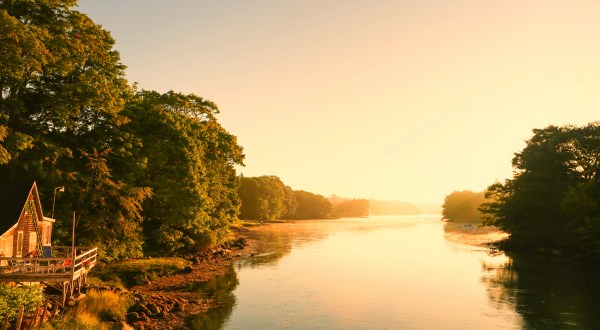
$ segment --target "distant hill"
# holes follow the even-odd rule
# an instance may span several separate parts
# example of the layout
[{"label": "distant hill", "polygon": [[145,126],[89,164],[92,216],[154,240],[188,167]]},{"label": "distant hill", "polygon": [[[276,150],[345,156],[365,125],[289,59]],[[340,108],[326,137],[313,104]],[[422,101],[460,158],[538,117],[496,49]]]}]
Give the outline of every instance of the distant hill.
[{"label": "distant hill", "polygon": [[415,204],[405,202],[397,201],[391,201],[369,200],[370,211],[369,214],[372,215],[408,215],[419,214],[423,213],[421,209]]},{"label": "distant hill", "polygon": [[[387,200],[380,200],[370,199],[368,201],[368,215],[376,216],[379,215],[406,215],[429,214],[442,214],[442,206],[439,204],[416,204],[407,202]],[[333,195],[327,199],[332,203],[335,212],[336,206],[342,206],[347,203],[355,204],[359,202],[367,202],[363,199],[346,198]],[[337,216],[348,216],[339,212],[338,212]],[[366,214],[361,213],[361,216],[365,216]],[[358,214],[353,216],[359,216]]]}]

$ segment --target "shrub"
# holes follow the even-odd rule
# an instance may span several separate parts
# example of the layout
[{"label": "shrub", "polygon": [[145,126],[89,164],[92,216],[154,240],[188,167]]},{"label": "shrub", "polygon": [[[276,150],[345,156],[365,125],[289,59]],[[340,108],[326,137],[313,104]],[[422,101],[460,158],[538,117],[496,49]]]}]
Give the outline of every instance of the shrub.
[{"label": "shrub", "polygon": [[18,312],[20,306],[23,305],[24,307],[25,314],[32,314],[35,308],[42,303],[44,299],[41,286],[37,285],[33,285],[19,286],[2,283],[0,285],[0,319],[4,319],[8,316],[11,321],[14,318]]}]

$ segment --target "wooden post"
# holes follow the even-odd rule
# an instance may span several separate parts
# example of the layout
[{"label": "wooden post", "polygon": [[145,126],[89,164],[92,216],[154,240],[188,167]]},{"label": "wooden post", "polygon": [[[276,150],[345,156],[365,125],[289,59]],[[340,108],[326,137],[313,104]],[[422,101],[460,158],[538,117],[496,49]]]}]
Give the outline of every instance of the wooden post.
[{"label": "wooden post", "polygon": [[32,317],[29,324],[28,329],[32,329],[34,328],[37,321],[38,316],[40,307],[41,307],[41,301],[36,307],[34,310]]},{"label": "wooden post", "polygon": [[16,324],[15,329],[17,330],[21,330],[21,326],[24,312],[24,307],[22,304],[19,309],[19,311],[17,315]]},{"label": "wooden post", "polygon": [[39,327],[41,327],[45,320],[46,315],[50,298],[46,298],[44,305],[44,307],[42,315],[40,321]]}]

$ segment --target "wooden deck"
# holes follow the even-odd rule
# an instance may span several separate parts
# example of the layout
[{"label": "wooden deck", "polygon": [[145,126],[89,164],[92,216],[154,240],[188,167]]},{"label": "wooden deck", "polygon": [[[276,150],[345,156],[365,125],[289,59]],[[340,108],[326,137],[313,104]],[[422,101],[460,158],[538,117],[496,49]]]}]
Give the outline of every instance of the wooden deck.
[{"label": "wooden deck", "polygon": [[52,246],[51,251],[52,257],[0,257],[0,282],[35,282],[54,283],[61,284],[61,289],[63,293],[63,305],[66,298],[73,294],[76,289],[80,291],[82,285],[86,283],[88,272],[96,265],[97,257],[97,248],[76,247],[74,252],[72,247],[56,247]]},{"label": "wooden deck", "polygon": [[47,258],[39,257],[30,258],[26,257],[4,257],[0,258],[0,282],[54,282],[71,281],[88,272],[96,264],[97,252],[97,248],[75,247],[75,257],[72,256],[72,247],[52,247],[52,257]]}]

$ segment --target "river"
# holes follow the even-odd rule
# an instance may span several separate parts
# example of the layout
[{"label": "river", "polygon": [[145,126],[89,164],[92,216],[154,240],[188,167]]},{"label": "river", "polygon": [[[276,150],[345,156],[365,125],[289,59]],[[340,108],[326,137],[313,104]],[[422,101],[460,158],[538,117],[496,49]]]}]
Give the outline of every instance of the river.
[{"label": "river", "polygon": [[439,215],[425,216],[395,216],[332,220],[302,221],[285,224],[270,224],[252,232],[251,237],[260,240],[260,250],[257,255],[237,261],[223,276],[219,276],[197,288],[198,293],[216,300],[221,306],[209,312],[191,317],[189,325],[195,329],[500,329],[600,329],[600,270],[588,265],[544,257],[509,257],[502,253],[493,253],[479,244],[500,238],[503,234],[496,231],[442,223]]}]

